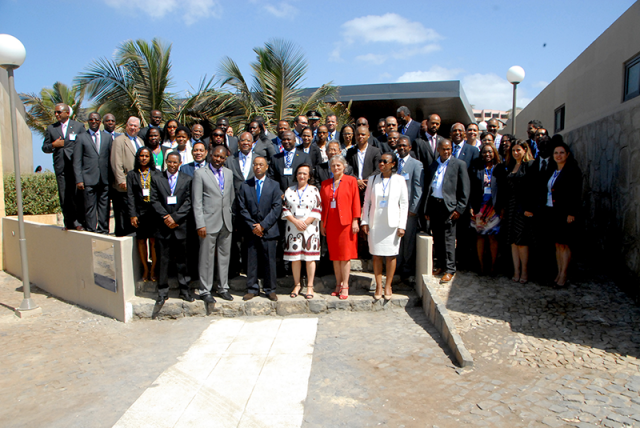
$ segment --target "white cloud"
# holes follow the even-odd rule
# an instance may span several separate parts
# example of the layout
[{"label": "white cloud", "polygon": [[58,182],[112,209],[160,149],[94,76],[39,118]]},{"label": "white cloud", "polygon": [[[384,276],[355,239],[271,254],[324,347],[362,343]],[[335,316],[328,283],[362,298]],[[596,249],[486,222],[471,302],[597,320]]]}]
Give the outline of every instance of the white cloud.
[{"label": "white cloud", "polygon": [[263,6],[265,10],[274,16],[278,18],[285,18],[292,19],[298,12],[297,8],[285,2],[281,2],[277,5],[272,5],[268,4]]},{"label": "white cloud", "polygon": [[[463,69],[450,69],[436,65],[434,65],[427,71],[417,71],[407,72],[398,78],[398,82],[440,81],[453,80],[460,80],[464,91],[470,104],[474,105],[477,109],[494,109],[507,110],[512,107],[513,86],[505,79],[493,73],[483,74],[478,73],[465,75]],[[518,93],[517,106],[524,108],[532,99],[526,96],[526,92],[519,88]]]},{"label": "white cloud", "polygon": [[464,71],[461,69],[448,69],[434,64],[428,71],[419,71],[407,72],[398,78],[397,82],[409,82],[432,81],[441,81],[454,80]]},{"label": "white cloud", "polygon": [[393,13],[388,13],[381,16],[371,15],[354,19],[346,22],[342,26],[344,30],[345,39],[347,43],[362,42],[395,42],[407,45],[423,43],[440,39],[438,33],[434,30],[426,28],[419,22],[412,22],[397,14]]},{"label": "white cloud", "polygon": [[[505,79],[493,73],[485,74],[478,73],[465,76],[462,79],[463,90],[467,96],[469,103],[480,109],[494,109],[507,110],[512,108],[513,85]],[[518,90],[517,106],[523,108],[531,101],[522,90]]]},{"label": "white cloud", "polygon": [[356,61],[366,62],[379,65],[391,58],[397,60],[408,59],[417,55],[425,55],[440,50],[440,46],[436,43],[441,37],[435,30],[426,28],[419,22],[413,22],[395,13],[388,13],[380,16],[371,15],[353,19],[342,24],[343,34],[343,39],[336,43],[334,50],[330,53],[329,60],[335,62],[342,62],[342,52],[356,46],[361,50],[363,44],[384,43],[395,45],[392,49],[385,47],[384,51],[389,54],[365,53],[354,57]]},{"label": "white cloud", "polygon": [[127,10],[136,9],[141,11],[147,14],[153,18],[162,18],[168,14],[183,12],[182,17],[185,24],[190,25],[204,18],[212,17],[216,17],[220,15],[222,8],[218,0],[104,0],[108,6],[118,9],[126,8]]}]

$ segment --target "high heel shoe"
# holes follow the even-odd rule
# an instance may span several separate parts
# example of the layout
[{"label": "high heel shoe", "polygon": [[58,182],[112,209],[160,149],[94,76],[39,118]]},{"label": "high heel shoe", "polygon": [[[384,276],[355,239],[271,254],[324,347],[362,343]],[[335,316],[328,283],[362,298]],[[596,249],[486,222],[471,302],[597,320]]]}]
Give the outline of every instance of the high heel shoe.
[{"label": "high heel shoe", "polygon": [[[339,296],[338,296],[340,300],[346,300],[348,298],[348,294],[346,295],[340,294]],[[342,293],[343,290],[347,290],[348,293],[349,287],[347,286],[345,286],[340,288],[340,293]]]}]

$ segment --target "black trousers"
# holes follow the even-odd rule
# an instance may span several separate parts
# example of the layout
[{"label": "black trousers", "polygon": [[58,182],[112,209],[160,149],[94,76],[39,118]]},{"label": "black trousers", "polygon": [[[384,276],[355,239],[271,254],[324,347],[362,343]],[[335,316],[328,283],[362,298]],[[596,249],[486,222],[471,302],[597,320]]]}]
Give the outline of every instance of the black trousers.
[{"label": "black trousers", "polygon": [[457,222],[450,219],[451,213],[446,207],[443,200],[430,197],[428,201],[427,210],[427,214],[430,218],[430,224],[434,241],[435,256],[437,260],[436,267],[442,269],[446,273],[454,274],[456,270],[455,259],[456,227]]},{"label": "black trousers", "polygon": [[85,225],[84,219],[84,210],[83,191],[77,190],[75,176],[72,161],[64,157],[65,166],[61,174],[56,173],[56,179],[58,187],[59,200],[64,219],[64,226],[68,229],[75,229],[76,227]]},{"label": "black trousers", "polygon": [[173,258],[175,262],[178,281],[181,293],[188,291],[186,275],[187,275],[186,253],[187,255],[186,239],[177,239],[173,237],[169,239],[164,239],[156,238],[155,248],[156,250],[156,257],[159,263],[158,294],[161,296],[167,296],[169,291],[168,277],[169,265]]},{"label": "black trousers", "polygon": [[199,261],[200,241],[195,224],[195,219],[192,211],[187,218],[187,238],[186,242],[187,250],[187,271],[190,279],[194,280],[199,278]]},{"label": "black trousers", "polygon": [[418,227],[418,215],[414,216],[408,216],[405,232],[400,244],[399,253],[397,259],[397,271],[401,278],[405,279],[411,276],[415,275],[416,257],[416,238]]},{"label": "black trousers", "polygon": [[259,272],[263,272],[263,290],[266,295],[276,291],[277,278],[276,271],[276,253],[279,240],[275,239],[266,240],[252,234],[250,235],[246,234],[245,239],[247,246],[247,293],[259,294],[259,286],[258,282]]},{"label": "black trousers", "polygon": [[109,234],[109,188],[108,184],[98,184],[94,186],[85,186],[84,195],[85,218],[86,230],[104,234]]},{"label": "black trousers", "polygon": [[111,188],[111,195],[115,220],[115,236],[119,237],[126,236],[134,232],[135,228],[131,224],[127,204],[127,193],[118,191],[118,190]]}]

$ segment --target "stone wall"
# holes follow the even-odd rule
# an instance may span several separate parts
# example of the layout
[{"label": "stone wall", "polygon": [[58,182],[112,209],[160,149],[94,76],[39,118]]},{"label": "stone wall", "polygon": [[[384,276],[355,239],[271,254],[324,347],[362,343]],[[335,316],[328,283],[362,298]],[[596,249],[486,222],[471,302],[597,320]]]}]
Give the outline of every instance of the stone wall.
[{"label": "stone wall", "polygon": [[627,109],[618,111],[610,115],[564,134],[564,138],[578,162],[583,174],[583,197],[585,220],[583,224],[586,230],[583,251],[610,265],[611,270],[626,266],[637,282],[635,289],[640,285],[640,105],[633,105]]}]

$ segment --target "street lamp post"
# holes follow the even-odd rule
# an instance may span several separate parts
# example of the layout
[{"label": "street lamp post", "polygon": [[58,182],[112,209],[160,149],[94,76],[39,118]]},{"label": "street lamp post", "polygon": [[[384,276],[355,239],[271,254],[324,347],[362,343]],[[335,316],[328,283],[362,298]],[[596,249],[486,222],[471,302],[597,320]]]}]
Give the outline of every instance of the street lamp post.
[{"label": "street lamp post", "polygon": [[16,195],[19,230],[19,245],[21,261],[23,288],[23,293],[24,297],[20,306],[16,311],[19,316],[22,312],[33,311],[39,308],[31,298],[26,242],[24,227],[22,195],[20,168],[19,143],[18,139],[15,101],[14,97],[15,89],[13,72],[23,64],[26,56],[26,51],[23,44],[16,38],[7,34],[0,34],[0,67],[7,69],[9,88],[9,99],[13,148],[13,153],[15,176]]},{"label": "street lamp post", "polygon": [[525,76],[525,72],[523,68],[519,66],[513,66],[507,70],[507,79],[513,86],[513,93],[512,116],[512,135],[516,135],[516,88],[519,83],[521,83]]}]

